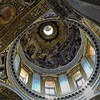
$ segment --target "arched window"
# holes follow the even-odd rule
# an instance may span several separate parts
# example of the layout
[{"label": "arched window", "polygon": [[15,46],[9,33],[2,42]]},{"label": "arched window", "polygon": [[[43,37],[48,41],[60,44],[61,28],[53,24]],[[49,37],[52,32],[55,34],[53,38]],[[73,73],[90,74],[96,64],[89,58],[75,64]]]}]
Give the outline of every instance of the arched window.
[{"label": "arched window", "polygon": [[21,79],[23,83],[27,84],[29,75],[27,71],[22,68],[21,69],[19,76],[20,80]]},{"label": "arched window", "polygon": [[73,77],[73,80],[76,87],[81,87],[85,81],[80,71],[79,71],[75,73]]},{"label": "arched window", "polygon": [[14,62],[14,66],[16,71],[18,72],[18,70],[20,62],[20,58],[18,54],[15,56]]},{"label": "arched window", "polygon": [[62,93],[70,92],[70,88],[68,80],[66,76],[67,75],[60,75],[59,77],[59,81]]},{"label": "arched window", "polygon": [[85,57],[81,60],[81,64],[88,78],[89,78],[92,73],[93,69],[90,64]]},{"label": "arched window", "polygon": [[40,79],[40,75],[36,73],[33,74],[32,85],[32,90],[34,90],[38,92],[40,92],[40,85],[41,87]]},{"label": "arched window", "polygon": [[90,44],[89,49],[89,56],[92,60],[95,64],[95,50],[94,49]]},{"label": "arched window", "polygon": [[56,93],[56,87],[55,89],[56,85],[55,87],[55,81],[45,81],[45,94],[51,95],[55,95]]}]

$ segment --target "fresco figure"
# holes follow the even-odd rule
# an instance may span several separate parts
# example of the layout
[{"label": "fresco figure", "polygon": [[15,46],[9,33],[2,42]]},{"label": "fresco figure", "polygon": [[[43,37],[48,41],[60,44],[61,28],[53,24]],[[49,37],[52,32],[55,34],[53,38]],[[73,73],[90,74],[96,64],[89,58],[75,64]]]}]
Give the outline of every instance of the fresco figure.
[{"label": "fresco figure", "polygon": [[0,11],[0,25],[4,25],[11,21],[13,18],[15,14],[15,10],[14,7],[10,6],[7,6],[3,7]]}]

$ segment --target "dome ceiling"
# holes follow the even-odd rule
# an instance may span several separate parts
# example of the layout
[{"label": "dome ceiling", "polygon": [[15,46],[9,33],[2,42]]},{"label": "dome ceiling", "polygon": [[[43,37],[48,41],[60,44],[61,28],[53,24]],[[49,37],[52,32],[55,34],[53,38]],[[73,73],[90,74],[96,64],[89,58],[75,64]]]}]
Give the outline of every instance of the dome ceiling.
[{"label": "dome ceiling", "polygon": [[[0,100],[21,100],[20,97],[24,98],[24,95],[26,100],[31,99],[41,100],[50,99],[54,100],[67,99],[74,99],[78,96],[80,100],[82,96],[85,96],[81,99],[86,99],[85,91],[90,87],[94,90],[94,85],[96,87],[99,76],[99,48],[99,40],[94,33],[88,27],[84,26],[83,16],[75,11],[71,7],[67,1],[69,0],[0,0],[1,7],[0,12],[0,51],[4,51],[6,47],[6,53],[4,57],[6,59],[1,59],[2,61],[4,60],[4,68],[7,73],[7,79],[5,83],[11,87],[8,88],[4,88],[5,84],[0,87]],[[95,62],[93,66],[89,59],[84,57],[88,57],[88,42],[89,40],[89,45],[92,44],[95,51]],[[55,93],[54,98],[50,93],[50,96],[45,92],[48,87],[45,87],[45,83],[51,85],[55,84],[54,89],[55,87]],[[64,91],[69,89],[70,91],[63,93],[61,87],[65,85],[63,84],[64,80],[66,85],[68,85],[66,89],[64,87]],[[5,75],[2,70],[1,76]],[[41,89],[37,92],[37,87]],[[88,67],[92,67],[90,69],[91,71],[88,70]],[[90,78],[87,79],[88,75]],[[61,82],[63,85],[60,86]],[[2,77],[2,79],[4,78],[6,77]],[[64,79],[63,74],[65,77]]]},{"label": "dome ceiling", "polygon": [[[17,52],[21,59],[20,64],[21,67],[25,68],[25,69],[29,75],[32,73],[33,76],[34,72],[39,74],[40,76],[40,77],[44,78],[45,74],[47,76],[57,77],[54,75],[61,75],[65,74],[62,72],[68,72],[69,70],[69,68],[75,67],[74,64],[75,65],[82,55],[79,55],[77,56],[77,54],[80,54],[78,51],[79,51],[82,49],[84,51],[85,44],[84,39],[84,30],[87,34],[88,35],[93,33],[89,32],[87,28],[79,23],[70,19],[68,21],[67,20],[65,25],[64,22],[59,21],[47,21],[36,24],[33,24],[34,26],[35,27],[31,26],[30,29],[24,32],[15,40],[11,46],[10,51],[8,55],[9,58],[7,59],[9,60],[7,66],[12,73],[12,75],[11,76],[15,78],[18,82],[19,84],[24,90],[33,95],[33,94],[38,96],[38,97],[42,98],[41,94],[38,93],[34,90],[30,90],[30,87],[27,87],[29,86],[21,83],[25,81],[20,79],[20,76],[18,76],[18,72],[15,70],[14,61],[15,54],[16,54]],[[60,63],[59,59],[61,58],[62,61],[62,56],[64,57],[68,52],[68,51],[72,53],[67,54],[70,56],[65,56],[68,57],[74,55],[73,58],[63,65],[60,65],[62,64],[61,62],[58,66],[56,62]],[[53,64],[54,64],[52,70],[51,67],[45,65],[47,64],[45,63],[44,62],[49,60],[45,58],[50,56],[51,57],[52,57],[49,61],[52,59],[56,59]],[[49,38],[45,37],[41,37],[40,34],[45,34],[45,31],[48,32],[49,31],[53,34],[49,34]],[[51,35],[53,35],[56,31],[57,33],[57,37],[56,34],[53,38]],[[69,75],[72,75],[73,77],[73,73],[71,74],[69,72],[68,76],[69,78]],[[83,89],[85,90],[83,86],[84,86],[82,82],[82,91]],[[38,61],[43,61],[43,63],[45,64],[42,64]],[[76,94],[77,92],[74,93],[72,90],[71,93]],[[23,58],[27,58],[26,62],[24,61],[25,59]],[[73,66],[70,62],[74,62]],[[80,69],[80,68],[76,66],[76,68],[76,69]],[[87,86],[87,80],[84,84],[86,83],[86,88]],[[33,65],[29,63],[30,60],[32,64],[33,62]],[[57,54],[61,53],[60,56]],[[84,53],[81,51],[81,54],[82,54]],[[73,59],[77,57],[78,59]],[[81,91],[81,87],[80,90],[76,90],[79,91]],[[65,59],[67,62],[67,58]],[[41,68],[38,69],[38,67],[39,67]],[[79,27],[79,28],[77,27],[78,25]],[[52,29],[54,31],[51,31]],[[24,55],[22,53],[23,51]],[[37,66],[33,66],[36,65],[38,65]],[[70,65],[70,67],[67,66]],[[76,70],[72,70],[75,71],[77,71]],[[30,77],[28,78],[32,79]],[[63,94],[59,95],[62,96],[62,95]],[[55,55],[52,54],[54,53]],[[10,69],[9,67],[10,64]],[[42,69],[44,70],[39,70]],[[90,80],[89,83],[90,85]],[[45,30],[44,32],[44,28]],[[83,32],[82,30],[83,28]],[[76,54],[75,52],[76,50]],[[37,67],[37,69],[35,68]],[[11,69],[12,67],[12,71]],[[42,72],[42,76],[41,74]],[[44,96],[43,98],[45,98]],[[51,27],[48,27],[49,26]],[[57,27],[58,26],[60,27]],[[41,32],[43,33],[40,33]],[[91,37],[90,38],[91,40]],[[32,52],[29,52],[30,51]],[[53,52],[50,52],[51,51]],[[64,51],[66,52],[63,52]],[[38,59],[40,60],[37,60]],[[41,60],[42,59],[44,60]]]},{"label": "dome ceiling", "polygon": [[76,26],[68,24],[69,25],[67,25],[60,21],[51,21],[40,24],[33,29],[25,35],[24,35],[20,41],[22,48],[27,59],[31,61],[34,64],[40,67],[48,69],[52,69],[64,66],[73,60],[79,49],[81,45],[80,31],[79,30]]}]

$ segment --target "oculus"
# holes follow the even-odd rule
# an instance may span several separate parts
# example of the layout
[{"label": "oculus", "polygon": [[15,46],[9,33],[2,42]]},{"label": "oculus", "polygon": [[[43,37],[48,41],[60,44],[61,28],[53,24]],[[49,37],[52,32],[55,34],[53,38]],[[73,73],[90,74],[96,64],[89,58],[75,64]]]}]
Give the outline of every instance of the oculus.
[{"label": "oculus", "polygon": [[48,35],[52,35],[54,30],[52,26],[48,25],[46,26],[45,26],[43,30],[44,34],[50,36]]},{"label": "oculus", "polygon": [[42,24],[41,24],[39,28],[39,33],[40,37],[46,41],[51,41],[57,38],[57,37],[59,33],[59,29],[57,25],[55,24],[57,23],[51,22],[47,22]]}]

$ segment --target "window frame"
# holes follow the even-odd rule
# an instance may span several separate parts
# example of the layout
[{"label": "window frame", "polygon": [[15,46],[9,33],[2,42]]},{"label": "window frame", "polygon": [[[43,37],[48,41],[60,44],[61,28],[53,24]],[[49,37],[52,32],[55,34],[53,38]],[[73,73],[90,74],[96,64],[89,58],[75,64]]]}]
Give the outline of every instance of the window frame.
[{"label": "window frame", "polygon": [[[56,95],[57,94],[56,91],[56,83],[53,79],[53,81],[49,80],[52,82],[54,82],[54,87],[50,87],[48,86],[47,88],[46,83],[46,82],[50,82],[46,80],[45,81],[45,94],[49,95]],[[50,91],[50,90],[54,90],[54,94],[51,94]],[[46,93],[46,89],[48,89],[49,93]]]}]

